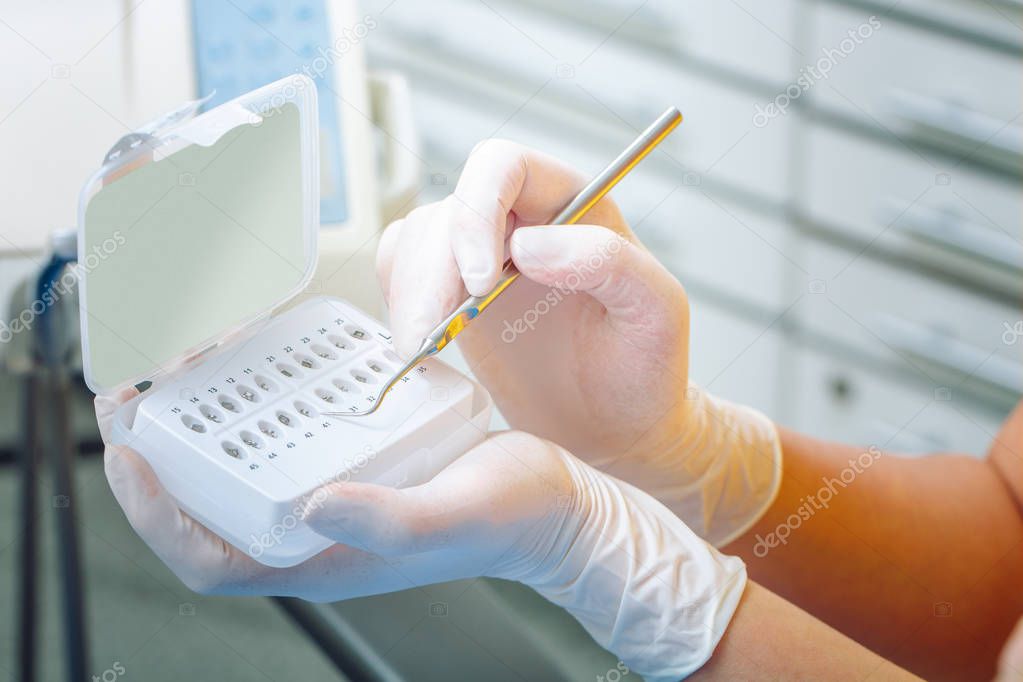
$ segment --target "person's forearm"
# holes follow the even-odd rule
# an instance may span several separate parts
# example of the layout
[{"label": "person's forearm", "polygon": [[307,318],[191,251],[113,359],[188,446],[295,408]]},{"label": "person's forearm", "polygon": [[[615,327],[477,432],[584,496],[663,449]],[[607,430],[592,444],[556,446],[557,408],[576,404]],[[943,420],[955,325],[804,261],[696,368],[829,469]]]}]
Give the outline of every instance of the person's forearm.
[{"label": "person's forearm", "polygon": [[712,657],[690,680],[785,679],[913,680],[914,676],[874,653],[763,587],[750,581],[729,626]]},{"label": "person's forearm", "polygon": [[1023,607],[1019,587],[1023,572],[1023,522],[999,472],[985,461],[957,454],[908,460],[877,449],[864,449],[824,442],[781,430],[785,475],[776,501],[750,532],[722,550],[745,558],[751,578],[895,662],[927,677],[991,679],[998,651]]}]

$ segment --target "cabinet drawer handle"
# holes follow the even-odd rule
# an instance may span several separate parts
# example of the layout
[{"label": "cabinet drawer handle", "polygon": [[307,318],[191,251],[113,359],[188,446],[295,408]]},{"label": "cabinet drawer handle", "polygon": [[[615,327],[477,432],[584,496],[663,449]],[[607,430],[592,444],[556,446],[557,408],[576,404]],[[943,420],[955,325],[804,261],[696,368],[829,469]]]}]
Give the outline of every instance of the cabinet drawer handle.
[{"label": "cabinet drawer handle", "polygon": [[1015,271],[1023,271],[1023,246],[1010,236],[971,221],[954,211],[937,209],[916,205],[906,209],[901,208],[899,201],[893,199],[885,202],[883,210],[887,224],[897,219],[896,227],[913,238],[932,243],[950,251],[962,254],[987,264],[995,265]]},{"label": "cabinet drawer handle", "polygon": [[1023,159],[1023,128],[972,109],[950,100],[927,97],[897,89],[890,94],[890,103],[894,115],[920,132],[946,142],[950,141],[970,151],[979,150],[997,161],[1010,164],[1010,169],[1018,173]]},{"label": "cabinet drawer handle", "polygon": [[1023,365],[998,355],[993,355],[973,345],[943,333],[905,320],[893,315],[884,314],[879,317],[879,335],[891,347],[956,373],[972,376],[988,385],[1015,395],[1023,394]]}]

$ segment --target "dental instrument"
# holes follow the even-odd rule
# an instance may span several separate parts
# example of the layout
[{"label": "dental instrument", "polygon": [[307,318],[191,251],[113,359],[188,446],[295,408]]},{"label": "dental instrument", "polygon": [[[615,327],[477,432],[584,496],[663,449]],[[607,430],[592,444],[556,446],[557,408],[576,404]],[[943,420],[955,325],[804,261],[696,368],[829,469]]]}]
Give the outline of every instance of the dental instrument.
[{"label": "dental instrument", "polygon": [[[557,214],[547,223],[553,225],[570,225],[576,223],[602,198],[681,123],[682,115],[676,107],[670,107],[663,113],[628,146],[624,151],[599,173]],[[424,339],[418,351],[387,381],[383,383],[370,407],[360,411],[338,412],[323,412],[323,416],[340,417],[353,417],[368,416],[378,410],[386,394],[411,370],[424,360],[439,352],[465,328],[469,322],[480,314],[506,289],[518,278],[520,274],[510,259],[505,264],[497,283],[488,293],[482,296],[470,296],[444,320]]]}]

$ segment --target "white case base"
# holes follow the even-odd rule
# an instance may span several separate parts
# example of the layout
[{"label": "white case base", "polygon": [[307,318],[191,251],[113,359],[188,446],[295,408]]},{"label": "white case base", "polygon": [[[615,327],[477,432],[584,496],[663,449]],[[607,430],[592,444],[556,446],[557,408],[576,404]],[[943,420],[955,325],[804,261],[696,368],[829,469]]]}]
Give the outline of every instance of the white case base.
[{"label": "white case base", "polygon": [[234,341],[190,365],[187,370],[150,389],[117,409],[113,427],[113,442],[131,446],[148,461],[167,490],[190,516],[262,564],[278,567],[294,566],[329,547],[333,542],[313,532],[302,520],[303,504],[318,487],[330,481],[366,481],[403,488],[425,482],[486,436],[492,407],[490,396],[481,386],[436,359],[427,360],[391,391],[377,412],[370,417],[332,418],[319,415],[318,411],[343,410],[367,400],[377,387],[358,381],[377,382],[397,368],[388,333],[378,322],[339,299],[323,297],[311,300],[268,321],[258,332]]}]

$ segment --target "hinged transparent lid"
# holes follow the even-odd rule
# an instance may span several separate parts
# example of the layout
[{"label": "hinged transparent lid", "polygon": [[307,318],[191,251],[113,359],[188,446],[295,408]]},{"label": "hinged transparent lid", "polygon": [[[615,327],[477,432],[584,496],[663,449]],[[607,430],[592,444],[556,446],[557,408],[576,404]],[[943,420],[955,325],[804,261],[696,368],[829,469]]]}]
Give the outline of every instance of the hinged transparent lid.
[{"label": "hinged transparent lid", "polygon": [[316,93],[313,81],[303,76],[291,76],[242,96],[187,121],[188,105],[118,142],[104,164],[82,189],[79,208],[79,290],[85,380],[95,393],[106,393],[167,373],[265,317],[304,288],[315,271],[319,222],[319,176]]}]

